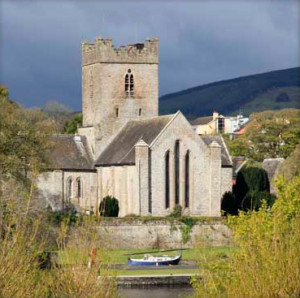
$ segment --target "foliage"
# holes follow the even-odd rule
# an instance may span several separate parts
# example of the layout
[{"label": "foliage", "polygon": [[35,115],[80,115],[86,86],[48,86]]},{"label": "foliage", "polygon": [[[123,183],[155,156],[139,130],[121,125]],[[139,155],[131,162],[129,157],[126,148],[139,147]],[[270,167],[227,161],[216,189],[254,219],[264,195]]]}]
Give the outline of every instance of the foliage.
[{"label": "foliage", "polygon": [[14,177],[19,181],[24,179],[24,178],[29,171],[39,171],[45,168],[48,164],[45,152],[49,148],[50,144],[47,137],[53,132],[53,123],[45,118],[44,114],[39,110],[26,110],[8,99],[8,92],[2,85],[0,88],[0,181],[10,177]]},{"label": "foliage", "polygon": [[55,101],[48,101],[43,108],[43,111],[47,118],[51,120],[55,123],[55,133],[59,134],[64,132],[64,127],[66,122],[73,118],[76,113],[72,111],[72,109],[59,102]]},{"label": "foliage", "polygon": [[225,216],[229,214],[232,215],[237,215],[239,206],[238,202],[235,196],[231,191],[228,191],[224,193],[221,200],[221,209],[223,213]]},{"label": "foliage", "polygon": [[77,130],[78,126],[82,125],[82,113],[78,114],[71,119],[66,121],[65,125],[64,126],[64,133],[69,134],[75,134]]},{"label": "foliage", "polygon": [[171,218],[180,218],[182,214],[182,206],[177,204],[177,206],[176,204],[172,212],[168,217]]},{"label": "foliage", "polygon": [[261,161],[266,158],[274,158],[281,157],[286,158],[292,153],[296,146],[300,141],[300,110],[294,109],[287,109],[279,111],[267,111],[259,113],[250,114],[250,121],[251,121],[247,127],[245,134],[233,140],[227,140],[227,144],[231,155],[236,156],[242,155],[257,161]]},{"label": "foliage", "polygon": [[[248,115],[253,112],[257,112],[265,110],[276,110],[286,108],[299,108],[300,82],[299,68],[293,68],[291,69],[283,70],[271,72],[216,82],[188,89],[160,97],[160,114],[170,114],[180,110],[188,117],[193,118],[211,115],[212,111],[215,110],[222,114],[236,115],[242,107],[245,114]],[[280,93],[285,93],[289,96],[290,102],[278,102],[277,98]]]},{"label": "foliage", "polygon": [[115,197],[109,196],[105,196],[107,197],[104,197],[100,204],[99,208],[100,216],[109,217],[118,217],[119,209],[119,205],[118,201]]},{"label": "foliage", "polygon": [[300,174],[300,143],[298,143],[298,144],[294,150],[291,154],[283,163],[280,167],[279,170],[279,174],[283,175],[287,181],[291,181],[294,177]]},{"label": "foliage", "polygon": [[265,202],[259,210],[247,213],[241,212],[238,217],[229,217],[228,223],[232,230],[235,244],[237,248],[227,262],[216,262],[208,268],[200,265],[200,274],[205,277],[203,282],[195,282],[198,297],[299,297],[300,293],[300,256],[299,252],[300,246],[300,176],[296,176],[292,181],[288,183],[282,178],[277,178],[278,198],[270,210]]},{"label": "foliage", "polygon": [[197,221],[198,220],[191,217],[182,216],[180,219],[180,222],[184,224],[180,227],[182,237],[182,241],[184,244],[188,242],[190,239],[190,235],[192,231],[194,225],[195,225]]},{"label": "foliage", "polygon": [[[109,272],[105,269],[101,270],[101,278],[99,278],[99,269],[104,257],[104,245],[105,239],[101,237],[101,247],[97,248],[97,243],[100,242],[97,230],[92,218],[86,217],[76,226],[76,233],[71,233],[68,224],[64,221],[61,222],[56,239],[57,245],[55,249],[60,248],[60,254],[65,256],[64,262],[57,265],[47,263],[49,256],[53,255],[49,243],[49,230],[53,229],[52,223],[48,221],[47,214],[41,214],[34,216],[30,215],[27,209],[28,204],[21,206],[23,208],[15,208],[19,201],[13,200],[3,202],[0,196],[0,211],[4,209],[6,212],[0,212],[1,233],[0,250],[0,297],[115,297],[116,293],[115,278],[108,278],[108,273],[113,276],[113,272]],[[85,256],[82,263],[76,264],[68,262],[68,257],[77,253],[79,251]],[[91,259],[91,254],[93,250],[96,255],[91,266],[87,266]]]},{"label": "foliage", "polygon": [[[233,193],[235,198],[234,205],[230,206],[232,214],[228,211],[229,214],[236,215],[239,209],[244,211],[253,210],[258,210],[261,206],[262,201],[266,199],[268,206],[272,206],[274,202],[275,197],[270,194],[270,186],[267,174],[263,169],[256,166],[244,166],[242,170],[237,175],[236,183],[233,188]],[[238,208],[235,211],[234,208],[234,207]]]}]

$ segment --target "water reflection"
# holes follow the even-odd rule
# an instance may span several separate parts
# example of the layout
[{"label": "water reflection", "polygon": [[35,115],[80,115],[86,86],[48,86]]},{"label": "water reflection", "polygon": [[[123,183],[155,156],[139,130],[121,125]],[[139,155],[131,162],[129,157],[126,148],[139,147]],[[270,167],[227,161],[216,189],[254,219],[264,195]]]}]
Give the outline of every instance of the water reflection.
[{"label": "water reflection", "polygon": [[122,298],[175,298],[192,297],[194,292],[194,289],[189,287],[172,288],[166,287],[153,287],[151,288],[132,288],[124,289],[126,288],[120,289],[118,291]]}]

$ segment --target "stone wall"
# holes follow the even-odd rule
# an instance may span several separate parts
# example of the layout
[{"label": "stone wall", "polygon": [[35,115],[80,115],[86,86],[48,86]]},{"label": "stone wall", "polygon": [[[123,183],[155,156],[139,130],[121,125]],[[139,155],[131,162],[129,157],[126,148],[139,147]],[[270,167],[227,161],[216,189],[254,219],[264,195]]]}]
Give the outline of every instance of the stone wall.
[{"label": "stone wall", "polygon": [[[53,171],[48,171],[40,174],[37,179],[37,191],[38,199],[45,202],[45,207],[50,206],[52,210],[61,210],[66,207],[67,207],[68,203],[72,203],[75,207],[79,207],[83,210],[95,210],[97,203],[97,172],[88,172],[55,170]],[[81,186],[81,197],[78,199],[77,192],[78,190],[75,182],[80,178]],[[71,195],[69,192],[68,182],[72,179]]]},{"label": "stone wall", "polygon": [[221,195],[228,191],[232,191],[232,167],[225,168],[224,166],[221,171]]},{"label": "stone wall", "polygon": [[[220,174],[221,168],[221,154],[219,146],[212,155],[213,149],[207,146],[199,136],[195,134],[191,126],[184,116],[179,112],[163,132],[150,147],[151,151],[151,157],[152,207],[152,215],[164,216],[171,213],[175,205],[175,142],[179,141],[180,150],[179,163],[179,203],[184,209],[184,214],[188,215],[207,216],[220,216],[221,180]],[[168,150],[170,154],[170,208],[166,208],[165,199],[165,155]],[[189,207],[185,207],[185,158],[188,151],[190,153],[189,196]],[[213,187],[214,192],[210,191]]]},{"label": "stone wall", "polygon": [[[166,220],[149,221],[145,222],[140,220],[128,220],[128,222],[119,220],[113,220],[110,222],[104,221],[99,224],[97,228],[101,239],[102,239],[98,245],[107,244],[109,248],[116,249],[138,249],[161,248],[174,248],[181,247],[182,239],[182,232],[181,230],[185,225],[181,223],[172,223]],[[221,219],[216,220],[210,220],[206,222],[200,222],[194,225],[189,235],[191,239],[186,243],[182,243],[183,247],[193,247],[200,240],[203,246],[226,246],[231,245],[231,230],[223,223]]]},{"label": "stone wall", "polygon": [[97,169],[98,173],[98,198],[103,198],[108,195],[114,196],[118,199],[119,203],[119,216],[122,217],[129,214],[139,214],[138,189],[137,172],[135,166],[112,166],[110,167],[103,167]]}]

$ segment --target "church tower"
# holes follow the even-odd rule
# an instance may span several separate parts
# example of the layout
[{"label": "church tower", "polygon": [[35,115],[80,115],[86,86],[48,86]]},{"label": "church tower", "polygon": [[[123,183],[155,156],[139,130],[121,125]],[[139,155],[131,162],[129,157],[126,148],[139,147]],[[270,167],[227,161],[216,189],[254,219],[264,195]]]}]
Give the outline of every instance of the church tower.
[{"label": "church tower", "polygon": [[152,40],[148,39],[144,43],[130,44],[126,46],[122,46],[118,49],[114,48],[111,38],[106,39],[99,38],[93,43],[84,42],[82,45],[82,102],[83,126],[78,129],[78,133],[87,137],[92,153],[95,159],[108,144],[113,135],[128,121],[153,117],[158,115],[158,38]]}]

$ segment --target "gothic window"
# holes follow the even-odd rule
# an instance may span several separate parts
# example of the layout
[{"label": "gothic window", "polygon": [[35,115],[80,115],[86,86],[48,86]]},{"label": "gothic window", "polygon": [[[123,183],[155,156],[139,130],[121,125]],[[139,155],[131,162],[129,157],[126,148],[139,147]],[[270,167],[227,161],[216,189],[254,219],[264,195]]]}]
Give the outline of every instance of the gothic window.
[{"label": "gothic window", "polygon": [[134,77],[132,73],[131,74],[131,69],[128,69],[127,74],[125,76],[125,93],[127,97],[133,97],[134,95]]},{"label": "gothic window", "polygon": [[69,177],[67,181],[67,198],[70,202],[71,197],[72,199],[73,193],[73,181],[71,177]]},{"label": "gothic window", "polygon": [[175,144],[175,205],[178,205],[179,203],[179,193],[180,183],[179,179],[180,167],[180,143],[178,139]]},{"label": "gothic window", "polygon": [[170,157],[169,151],[167,151],[167,153],[165,155],[165,207],[166,209],[170,207],[170,182],[169,165],[170,161],[169,157]]},{"label": "gothic window", "polygon": [[78,202],[79,204],[79,199],[82,198],[82,183],[81,178],[77,178],[76,182],[76,186],[77,194]]},{"label": "gothic window", "polygon": [[185,156],[185,207],[188,208],[189,206],[189,193],[190,187],[189,183],[190,173],[189,174],[190,168],[190,154],[189,150],[188,150]]},{"label": "gothic window", "polygon": [[119,109],[117,107],[115,111],[116,113],[116,117],[120,116],[119,115]]},{"label": "gothic window", "polygon": [[139,115],[140,117],[142,113],[142,109],[140,107],[139,111]]},{"label": "gothic window", "polygon": [[82,190],[81,179],[79,178],[78,177],[76,182],[77,184],[77,197],[80,198],[82,197]]}]

